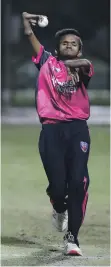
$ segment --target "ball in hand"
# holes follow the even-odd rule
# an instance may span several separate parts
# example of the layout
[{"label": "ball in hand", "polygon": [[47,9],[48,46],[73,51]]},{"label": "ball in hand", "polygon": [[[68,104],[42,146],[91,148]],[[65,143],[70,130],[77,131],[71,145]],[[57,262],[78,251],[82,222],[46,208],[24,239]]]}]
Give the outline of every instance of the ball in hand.
[{"label": "ball in hand", "polygon": [[38,21],[39,28],[40,27],[46,27],[48,24],[48,18],[45,16],[41,16]]}]

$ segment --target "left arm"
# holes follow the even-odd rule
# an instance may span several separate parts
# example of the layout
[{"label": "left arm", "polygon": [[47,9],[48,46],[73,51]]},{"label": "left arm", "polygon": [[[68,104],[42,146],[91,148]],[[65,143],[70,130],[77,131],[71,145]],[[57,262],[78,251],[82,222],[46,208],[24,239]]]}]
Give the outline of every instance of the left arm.
[{"label": "left arm", "polygon": [[64,61],[64,65],[65,63],[66,67],[73,68],[77,69],[76,68],[80,69],[79,70],[80,75],[83,83],[84,83],[85,87],[87,88],[89,82],[91,77],[92,77],[94,73],[94,69],[92,64],[89,60],[85,59],[77,59],[73,60],[68,60]]},{"label": "left arm", "polygon": [[74,68],[80,68],[82,67],[86,70],[84,71],[89,71],[91,63],[89,63],[91,62],[86,59],[76,59],[74,60],[65,60],[64,63],[67,67]]}]

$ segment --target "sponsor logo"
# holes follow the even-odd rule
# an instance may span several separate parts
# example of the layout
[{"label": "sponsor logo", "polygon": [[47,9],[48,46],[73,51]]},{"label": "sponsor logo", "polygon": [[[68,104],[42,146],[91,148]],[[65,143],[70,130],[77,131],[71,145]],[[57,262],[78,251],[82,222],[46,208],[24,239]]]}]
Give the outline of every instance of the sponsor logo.
[{"label": "sponsor logo", "polygon": [[80,146],[83,152],[86,153],[88,149],[88,143],[81,141],[80,144]]}]

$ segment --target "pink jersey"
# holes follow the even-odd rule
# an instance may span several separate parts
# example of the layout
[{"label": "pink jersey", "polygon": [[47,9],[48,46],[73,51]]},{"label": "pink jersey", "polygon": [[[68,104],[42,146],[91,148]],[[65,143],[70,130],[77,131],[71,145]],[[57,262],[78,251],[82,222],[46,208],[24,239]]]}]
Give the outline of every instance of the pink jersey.
[{"label": "pink jersey", "polygon": [[78,82],[75,88],[70,75],[68,75],[67,69],[62,61],[53,56],[49,52],[45,51],[43,46],[41,46],[40,51],[37,57],[33,57],[32,60],[36,65],[39,71],[39,74],[37,79],[36,98],[36,104],[37,110],[41,123],[54,123],[60,121],[69,121],[74,119],[87,120],[90,115],[90,109],[89,100],[86,88],[87,88],[89,81],[93,74],[93,67],[91,63],[89,73],[83,73],[83,70],[79,71]]}]

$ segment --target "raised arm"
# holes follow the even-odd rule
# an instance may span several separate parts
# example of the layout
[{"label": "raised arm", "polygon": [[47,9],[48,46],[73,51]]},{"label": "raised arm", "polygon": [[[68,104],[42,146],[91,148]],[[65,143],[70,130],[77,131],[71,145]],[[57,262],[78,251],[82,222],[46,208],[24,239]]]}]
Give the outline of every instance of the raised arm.
[{"label": "raised arm", "polygon": [[28,37],[29,40],[33,48],[35,53],[38,54],[40,50],[41,45],[39,41],[36,37],[31,27],[31,25],[36,26],[37,22],[37,18],[38,19],[42,16],[40,15],[30,14],[26,12],[23,12],[22,15],[23,18],[24,32]]}]

